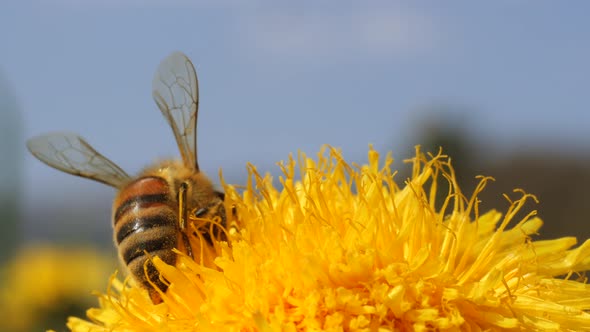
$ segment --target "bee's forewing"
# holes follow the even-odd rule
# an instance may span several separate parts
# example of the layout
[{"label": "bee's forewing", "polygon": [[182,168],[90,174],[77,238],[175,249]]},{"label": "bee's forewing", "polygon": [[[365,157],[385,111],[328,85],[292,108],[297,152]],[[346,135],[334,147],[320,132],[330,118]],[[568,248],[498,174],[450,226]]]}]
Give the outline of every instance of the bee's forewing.
[{"label": "bee's forewing", "polygon": [[183,161],[186,166],[199,171],[197,156],[196,137],[196,129],[198,110],[199,97],[197,76],[194,66],[188,57],[180,52],[175,52],[164,59],[159,66],[155,74],[152,85],[152,94],[155,101],[159,108],[171,127],[175,136]]},{"label": "bee's forewing", "polygon": [[41,161],[52,167],[67,173],[101,182],[114,187],[119,187],[130,178],[120,167],[99,153],[79,135],[66,132],[57,132],[43,135],[32,138],[27,141],[27,147],[32,154]]}]

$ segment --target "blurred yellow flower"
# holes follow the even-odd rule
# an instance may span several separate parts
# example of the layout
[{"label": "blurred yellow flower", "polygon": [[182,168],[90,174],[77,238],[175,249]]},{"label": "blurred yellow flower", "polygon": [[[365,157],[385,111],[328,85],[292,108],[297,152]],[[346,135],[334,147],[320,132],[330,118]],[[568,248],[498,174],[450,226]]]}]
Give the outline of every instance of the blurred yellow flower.
[{"label": "blurred yellow flower", "polygon": [[[100,306],[87,312],[90,321],[72,317],[67,324],[74,331],[430,331],[524,330],[529,331],[590,331],[590,286],[583,281],[569,280],[575,272],[587,270],[590,265],[590,240],[573,250],[576,240],[572,237],[534,242],[531,237],[543,223],[531,213],[519,220],[513,220],[526,201],[535,197],[520,192],[504,215],[495,211],[479,214],[477,195],[490,179],[482,177],[473,195],[465,197],[456,184],[453,168],[443,155],[428,158],[417,149],[411,177],[402,188],[394,184],[390,156],[380,166],[378,153],[370,148],[367,165],[359,167],[346,164],[338,150],[326,147],[315,160],[300,153],[297,166],[292,158],[282,166],[281,189],[275,189],[269,176],[261,177],[253,166],[249,167],[251,178],[241,195],[234,187],[225,186],[228,208],[235,206],[237,213],[228,232],[229,242],[216,243],[214,264],[204,254],[198,263],[181,254],[177,266],[168,266],[156,257],[154,262],[170,285],[161,304],[153,305],[144,289],[111,278],[109,291],[100,297]],[[447,192],[444,202],[434,202],[439,190]]]},{"label": "blurred yellow flower", "polygon": [[2,287],[0,289],[0,331],[29,331],[38,330],[45,324],[55,324],[54,328],[62,329],[66,326],[63,321],[67,315],[71,315],[73,310],[83,308],[93,304],[91,291],[104,287],[104,281],[116,265],[114,260],[90,248],[80,247],[71,247],[63,248],[48,244],[27,245],[18,253],[14,259],[3,267]]}]

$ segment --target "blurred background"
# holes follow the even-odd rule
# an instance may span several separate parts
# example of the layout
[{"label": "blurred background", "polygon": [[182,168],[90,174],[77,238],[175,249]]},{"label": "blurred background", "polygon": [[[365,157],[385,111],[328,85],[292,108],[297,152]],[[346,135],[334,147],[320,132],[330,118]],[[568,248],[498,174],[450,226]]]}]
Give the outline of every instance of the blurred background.
[{"label": "blurred background", "polygon": [[537,209],[545,222],[540,239],[571,235],[582,241],[590,236],[590,98],[590,39],[589,2],[573,1],[564,6],[552,1],[447,2],[433,5],[392,1],[359,2],[188,0],[25,0],[0,4],[0,161],[0,254],[2,273],[0,300],[5,310],[0,317],[0,331],[26,331],[50,328],[63,331],[66,315],[84,315],[84,309],[96,303],[92,290],[105,291],[107,277],[117,268],[115,249],[111,241],[110,211],[114,189],[59,172],[34,159],[25,149],[26,138],[50,131],[65,130],[80,133],[98,150],[132,174],[154,160],[178,155],[174,139],[151,97],[151,80],[158,63],[173,50],[182,50],[194,61],[199,75],[201,96],[198,133],[200,167],[215,178],[222,167],[227,183],[244,184],[247,161],[257,165],[260,171],[280,174],[276,162],[299,150],[314,155],[324,143],[342,148],[347,161],[364,163],[369,142],[383,154],[391,150],[401,174],[397,179],[400,184],[408,174],[402,160],[413,156],[413,147],[419,143],[432,152],[440,145],[451,156],[465,192],[470,194],[479,173],[497,178],[482,195],[482,210],[494,208],[504,212],[509,205],[502,195],[518,187],[537,195],[541,204],[529,204],[528,210]]}]

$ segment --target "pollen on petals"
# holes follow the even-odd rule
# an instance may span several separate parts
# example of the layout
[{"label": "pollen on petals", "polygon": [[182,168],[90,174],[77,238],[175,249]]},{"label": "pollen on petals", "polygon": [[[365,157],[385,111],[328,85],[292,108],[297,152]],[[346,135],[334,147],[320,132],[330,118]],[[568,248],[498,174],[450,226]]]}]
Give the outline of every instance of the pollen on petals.
[{"label": "pollen on petals", "polygon": [[[226,229],[227,241],[219,241],[209,248],[198,233],[192,234],[191,243],[198,249],[194,260],[181,253],[176,266],[169,266],[156,257],[152,260],[169,286],[162,296],[163,304],[153,305],[144,289],[112,278],[108,292],[99,296],[99,307],[88,311],[88,321],[72,317],[67,324],[73,331],[192,331],[196,330],[211,331],[426,331],[439,330],[462,331],[505,330],[550,331],[590,331],[590,286],[578,274],[590,267],[590,240],[575,248],[576,238],[535,241],[531,238],[543,224],[532,212],[520,220],[515,217],[526,201],[536,198],[521,191],[512,194],[511,207],[503,214],[497,211],[479,212],[477,196],[491,178],[483,177],[472,195],[465,195],[457,185],[453,168],[444,155],[426,157],[417,147],[412,176],[403,183],[393,176],[391,155],[381,161],[378,153],[370,147],[367,165],[356,166],[346,163],[339,150],[326,146],[314,159],[302,153],[280,164],[282,174],[276,187],[269,175],[261,176],[253,165],[249,165],[250,176],[244,190],[226,184],[226,211],[230,211]],[[446,194],[442,202],[435,202],[441,191]]]}]

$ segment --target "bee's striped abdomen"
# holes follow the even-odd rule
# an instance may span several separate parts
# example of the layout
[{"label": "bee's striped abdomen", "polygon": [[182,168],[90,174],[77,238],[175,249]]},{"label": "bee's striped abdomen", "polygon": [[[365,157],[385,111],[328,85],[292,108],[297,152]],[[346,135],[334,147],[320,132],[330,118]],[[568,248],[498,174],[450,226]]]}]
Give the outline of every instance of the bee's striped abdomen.
[{"label": "bee's striped abdomen", "polygon": [[[150,256],[158,256],[167,264],[174,265],[176,257],[172,250],[177,247],[177,236],[178,232],[176,208],[169,185],[163,178],[150,176],[141,178],[129,184],[120,191],[114,202],[113,212],[114,239],[118,248],[120,259],[128,267],[131,274],[145,287],[149,290],[151,295],[157,294],[148,280],[158,286],[161,290],[166,291],[167,285],[161,281],[157,271],[151,262],[146,262]],[[148,267],[146,275],[144,266]]]}]

